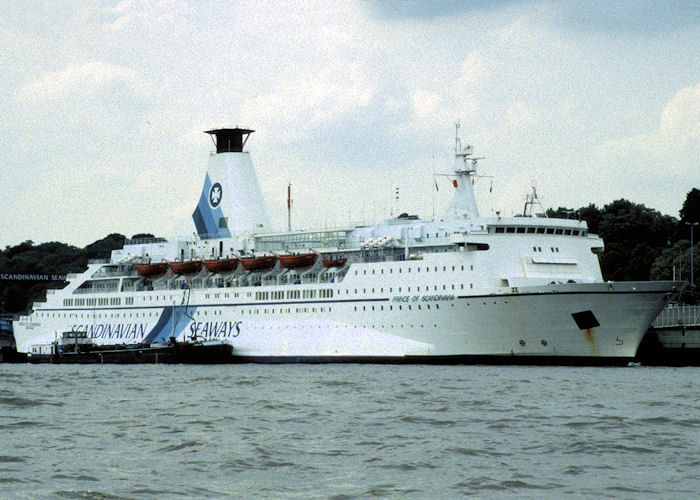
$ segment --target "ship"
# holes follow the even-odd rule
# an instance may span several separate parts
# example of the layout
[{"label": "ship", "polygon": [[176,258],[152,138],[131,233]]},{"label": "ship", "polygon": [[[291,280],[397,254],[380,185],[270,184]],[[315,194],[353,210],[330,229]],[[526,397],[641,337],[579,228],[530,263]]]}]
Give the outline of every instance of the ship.
[{"label": "ship", "polygon": [[17,348],[26,353],[34,345],[48,344],[64,331],[83,332],[96,344],[148,344],[194,337],[231,343],[238,361],[286,363],[291,362],[485,363],[623,364],[633,360],[644,334],[658,313],[685,286],[681,281],[610,282],[603,279],[598,258],[604,247],[602,239],[589,231],[585,221],[553,218],[534,213],[510,217],[480,215],[473,186],[481,158],[455,134],[454,166],[450,173],[452,198],[443,214],[426,219],[405,213],[374,223],[320,229],[273,231],[247,145],[253,130],[235,127],[207,130],[216,148],[210,153],[202,190],[184,237],[128,240],[105,261],[90,261],[85,272],[68,275],[64,289],[47,291],[46,300],[36,303],[15,324]]}]

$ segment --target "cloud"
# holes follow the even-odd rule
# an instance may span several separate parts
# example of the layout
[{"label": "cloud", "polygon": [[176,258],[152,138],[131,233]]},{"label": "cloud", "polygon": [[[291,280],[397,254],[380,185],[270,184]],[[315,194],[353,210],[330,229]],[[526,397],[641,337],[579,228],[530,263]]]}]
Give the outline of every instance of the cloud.
[{"label": "cloud", "polygon": [[171,30],[178,26],[182,27],[187,24],[187,19],[194,11],[185,0],[123,0],[113,7],[105,9],[104,14],[115,17],[112,21],[105,24],[105,28],[112,31],[140,30],[144,29],[151,31],[162,28]]},{"label": "cloud", "polygon": [[473,0],[469,1],[457,0],[444,0],[437,2],[402,0],[386,0],[378,2],[363,2],[370,13],[383,20],[390,19],[398,20],[405,19],[437,20],[448,18],[456,18],[471,14],[510,9],[523,6],[530,10],[541,10],[555,13],[552,20],[556,25],[579,31],[627,34],[653,35],[681,29],[693,28],[700,18],[700,3],[694,0],[677,0],[670,2],[661,2],[657,0],[571,0],[564,2],[548,0],[539,1],[525,0]]},{"label": "cloud", "polygon": [[94,93],[103,88],[114,85],[125,85],[134,89],[144,90],[144,85],[137,76],[136,72],[126,67],[99,61],[90,61],[82,64],[72,64],[62,70],[50,73],[20,88],[16,95],[17,100],[21,103],[30,103],[39,104],[52,99],[59,99],[75,94],[85,95]]},{"label": "cloud", "polygon": [[677,0],[669,2],[662,2],[655,0],[577,0],[557,3],[561,10],[557,22],[563,26],[581,31],[596,32],[604,32],[615,34],[653,35],[688,28],[693,29],[700,20],[700,4],[695,0]]},{"label": "cloud", "polygon": [[601,157],[633,160],[640,157],[652,158],[667,163],[667,167],[672,170],[696,168],[700,150],[700,84],[679,90],[662,110],[658,127],[653,131],[649,133],[605,141],[597,148],[597,152]]},{"label": "cloud", "polygon": [[[451,169],[454,120],[461,120],[462,139],[486,157],[483,173],[494,174],[495,208],[509,214],[508,204],[522,210],[522,196],[534,178],[545,201],[574,207],[624,197],[674,214],[690,186],[699,184],[697,169],[697,87],[679,90],[697,81],[697,31],[656,32],[653,38],[626,36],[628,27],[603,32],[579,0],[570,8],[549,0],[493,2],[353,2],[305,1],[190,2],[183,0],[78,0],[65,9],[48,0],[0,7],[0,37],[7,43],[6,58],[0,58],[0,100],[6,121],[0,123],[7,189],[0,198],[7,211],[0,233],[4,241],[66,237],[69,241],[95,239],[115,230],[140,229],[168,234],[174,214],[188,218],[199,194],[210,142],[201,130],[236,125],[257,129],[249,144],[273,219],[279,211],[280,228],[285,226],[284,194],[287,182],[294,184],[295,226],[324,222],[323,217],[359,218],[363,211],[381,212],[391,189],[400,185],[403,210],[425,214],[433,210],[424,185],[431,185],[431,172]],[[657,169],[681,173],[675,181],[681,193],[658,181]],[[39,230],[31,219],[50,210],[56,217]],[[640,18],[659,15],[659,7],[642,0]],[[84,211],[97,196],[109,200],[94,213]],[[31,199],[30,177],[48,186]],[[589,20],[577,27],[572,17],[577,12]],[[643,192],[631,189],[656,175]],[[602,0],[593,0],[593,11],[605,10]],[[65,184],[67,196],[50,188]]]},{"label": "cloud", "polygon": [[422,89],[417,89],[411,97],[411,103],[415,114],[419,117],[424,117],[432,115],[436,110],[441,100],[440,96],[426,91]]},{"label": "cloud", "polygon": [[700,160],[700,84],[679,90],[662,109],[656,128],[650,132],[605,141],[595,148],[593,173],[603,181],[598,189],[606,193],[609,200],[624,197],[671,214],[677,214],[682,202],[690,188],[700,185],[700,170],[697,165]]},{"label": "cloud", "polygon": [[470,53],[462,63],[461,68],[460,76],[457,82],[458,87],[476,90],[486,84],[491,76],[495,62],[491,58],[484,54],[482,50],[475,50]]},{"label": "cloud", "polygon": [[349,65],[329,67],[311,77],[303,73],[294,74],[291,78],[278,81],[273,90],[245,101],[241,113],[242,123],[261,123],[266,128],[278,131],[277,138],[283,140],[296,140],[308,138],[321,128],[332,127],[336,125],[348,116],[369,105],[375,97],[375,89],[359,68]]},{"label": "cloud", "polygon": [[491,0],[473,0],[469,1],[457,0],[442,0],[438,2],[427,2],[407,0],[386,0],[377,2],[362,2],[376,15],[381,18],[406,18],[427,19],[452,16],[461,16],[471,12],[499,8],[510,4],[519,3],[525,0],[502,0],[498,2]]}]

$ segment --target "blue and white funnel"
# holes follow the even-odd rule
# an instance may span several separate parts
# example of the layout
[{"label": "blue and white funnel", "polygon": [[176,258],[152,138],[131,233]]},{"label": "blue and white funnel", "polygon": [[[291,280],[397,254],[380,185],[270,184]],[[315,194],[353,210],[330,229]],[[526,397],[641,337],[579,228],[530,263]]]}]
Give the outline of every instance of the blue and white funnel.
[{"label": "blue and white funnel", "polygon": [[247,233],[258,233],[270,228],[269,218],[267,214],[261,192],[249,153],[242,149],[253,130],[235,128],[205,131],[215,137],[216,153],[210,156],[201,196],[193,215],[193,220],[199,236],[204,239],[213,238],[226,238]]}]

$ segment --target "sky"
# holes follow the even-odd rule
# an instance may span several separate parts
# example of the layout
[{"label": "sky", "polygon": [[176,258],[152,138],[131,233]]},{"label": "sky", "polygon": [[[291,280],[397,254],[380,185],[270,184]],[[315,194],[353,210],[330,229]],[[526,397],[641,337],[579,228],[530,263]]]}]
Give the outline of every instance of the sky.
[{"label": "sky", "polygon": [[212,143],[203,130],[238,126],[255,130],[246,146],[252,155],[274,229],[286,228],[286,186],[292,183],[292,228],[330,227],[407,212],[429,217],[443,213],[453,189],[446,178],[432,176],[452,168],[456,121],[463,141],[483,158],[475,187],[482,215],[521,213],[526,194],[535,187],[544,206],[576,208],[625,198],[677,217],[688,190],[700,186],[700,1],[607,0],[537,1],[303,1],[74,0],[70,2],[27,0],[0,4],[0,165],[4,182],[0,191],[0,248],[26,241],[63,241],[80,247],[114,232],[130,236],[144,231],[169,238],[184,231],[198,200]]}]

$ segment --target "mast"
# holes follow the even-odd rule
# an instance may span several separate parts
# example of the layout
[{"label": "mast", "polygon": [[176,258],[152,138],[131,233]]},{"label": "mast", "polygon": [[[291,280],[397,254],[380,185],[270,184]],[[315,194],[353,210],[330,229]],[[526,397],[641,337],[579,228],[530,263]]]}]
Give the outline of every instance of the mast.
[{"label": "mast", "polygon": [[288,186],[287,192],[288,196],[287,198],[288,218],[288,231],[292,232],[291,231],[291,208],[292,204],[291,193],[291,183],[289,183]]},{"label": "mast", "polygon": [[533,184],[531,194],[526,194],[526,199],[523,212],[523,217],[534,217],[538,215],[534,211],[536,205],[538,205],[542,211],[542,216],[546,218],[548,217],[544,208],[536,192],[536,188]]},{"label": "mast", "polygon": [[452,218],[461,219],[468,219],[474,221],[478,216],[478,210],[473,189],[473,179],[476,175],[477,169],[477,162],[484,157],[473,157],[473,148],[470,144],[463,147],[459,135],[460,122],[455,122],[456,131],[455,140],[455,158],[454,177],[453,184],[455,191],[447,210],[447,215]]}]

